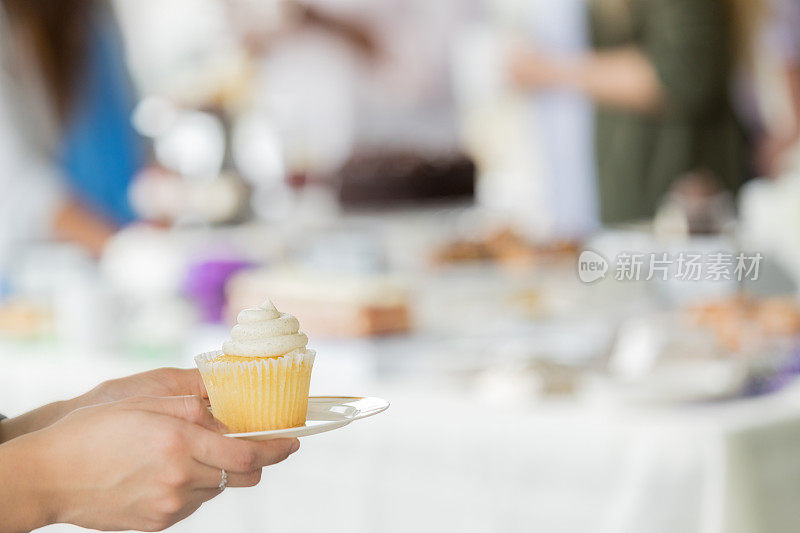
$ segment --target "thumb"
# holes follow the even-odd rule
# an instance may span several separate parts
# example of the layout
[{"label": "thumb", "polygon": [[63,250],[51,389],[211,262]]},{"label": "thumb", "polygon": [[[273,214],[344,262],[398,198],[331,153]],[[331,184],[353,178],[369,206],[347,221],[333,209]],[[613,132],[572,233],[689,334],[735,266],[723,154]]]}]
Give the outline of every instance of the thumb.
[{"label": "thumb", "polygon": [[122,401],[129,403],[131,407],[136,409],[164,415],[184,420],[215,432],[226,432],[227,428],[222,423],[215,419],[208,408],[207,402],[198,396],[186,395],[188,396],[160,397],[141,397]]}]

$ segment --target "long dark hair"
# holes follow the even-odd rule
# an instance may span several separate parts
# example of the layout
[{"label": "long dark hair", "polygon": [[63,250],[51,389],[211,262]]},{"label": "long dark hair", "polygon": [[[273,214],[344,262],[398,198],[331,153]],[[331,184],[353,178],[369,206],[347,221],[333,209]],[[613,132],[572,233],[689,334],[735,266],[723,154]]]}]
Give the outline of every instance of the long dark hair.
[{"label": "long dark hair", "polygon": [[62,124],[69,118],[86,61],[91,11],[95,8],[95,2],[91,0],[0,0],[8,19],[9,24],[14,34],[24,40],[24,45],[30,48],[50,99],[54,111]]}]

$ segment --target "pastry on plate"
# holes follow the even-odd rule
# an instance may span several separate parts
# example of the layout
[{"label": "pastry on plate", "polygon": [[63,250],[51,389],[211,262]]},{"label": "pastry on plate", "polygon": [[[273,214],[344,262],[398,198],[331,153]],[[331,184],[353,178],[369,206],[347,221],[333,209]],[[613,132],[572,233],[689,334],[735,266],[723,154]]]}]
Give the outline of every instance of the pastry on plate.
[{"label": "pastry on plate", "polygon": [[310,381],[315,352],[306,347],[309,338],[299,330],[299,322],[294,316],[280,312],[269,300],[258,307],[245,309],[239,313],[230,339],[223,344],[222,350],[198,355],[195,359],[207,389],[214,416],[235,433],[280,429],[304,425],[306,419]]}]

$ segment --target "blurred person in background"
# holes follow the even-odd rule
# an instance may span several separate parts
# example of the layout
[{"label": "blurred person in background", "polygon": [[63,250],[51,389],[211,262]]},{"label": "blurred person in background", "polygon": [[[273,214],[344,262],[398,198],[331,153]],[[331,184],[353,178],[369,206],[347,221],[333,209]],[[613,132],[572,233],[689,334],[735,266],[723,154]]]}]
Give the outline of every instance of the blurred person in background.
[{"label": "blurred person in background", "polygon": [[11,419],[0,420],[0,533],[26,531],[54,523],[69,523],[99,530],[161,530],[190,515],[204,502],[217,496],[227,487],[247,487],[259,484],[262,467],[282,461],[300,447],[298,439],[280,439],[258,442],[224,437],[225,427],[214,418],[207,407],[207,394],[198,370],[164,368],[102,383],[91,391],[70,400],[53,403]]},{"label": "blurred person in background", "polygon": [[[355,203],[424,196],[416,187],[415,170],[425,166],[439,173],[424,182],[428,190],[447,196],[448,171],[462,166],[451,83],[451,42],[461,23],[472,15],[474,0],[442,0],[435,2],[416,0],[357,0],[337,2],[314,0],[294,0],[281,3],[287,14],[278,32],[264,34],[266,25],[249,32],[248,42],[263,43],[264,93],[279,96],[282,104],[275,114],[278,131],[289,132],[283,136],[290,174],[309,174],[336,183],[343,182],[341,201]],[[472,175],[465,188],[472,190]]]},{"label": "blurred person in background", "polygon": [[458,142],[450,84],[451,42],[460,25],[475,14],[475,0],[441,0],[434,2],[419,0],[355,0],[347,2],[332,2],[316,0],[295,0],[287,4],[293,7],[302,28],[334,37],[347,44],[359,68],[354,73],[355,96],[358,102],[355,112],[355,149],[380,151],[409,149],[413,151],[451,152],[457,149]]},{"label": "blurred person in background", "polygon": [[122,44],[108,3],[89,0],[0,0],[0,208],[0,263],[5,259],[14,245],[25,241],[53,237],[77,242],[96,255],[116,228],[135,219],[127,198],[128,184],[143,162],[144,150],[129,121],[134,98],[125,67]]},{"label": "blurred person in background", "polygon": [[[793,163],[791,157],[796,151],[800,142],[800,0],[770,0],[766,4],[766,13],[764,22],[762,44],[764,51],[776,64],[779,90],[784,93],[786,106],[778,112],[779,124],[772,124],[764,117],[755,118],[757,143],[755,167],[761,176],[777,176],[787,171]],[[761,115],[767,115],[769,110],[763,110]]]},{"label": "blurred person in background", "polygon": [[511,76],[518,86],[530,90],[558,87],[582,91],[596,103],[596,151],[602,221],[609,223],[652,217],[665,192],[676,178],[693,169],[706,168],[729,189],[736,190],[745,178],[744,137],[734,115],[728,94],[731,74],[737,60],[737,49],[733,44],[746,42],[743,35],[737,35],[735,0],[589,0],[594,52],[574,58],[548,56],[530,47],[521,47],[513,52],[509,65]]}]

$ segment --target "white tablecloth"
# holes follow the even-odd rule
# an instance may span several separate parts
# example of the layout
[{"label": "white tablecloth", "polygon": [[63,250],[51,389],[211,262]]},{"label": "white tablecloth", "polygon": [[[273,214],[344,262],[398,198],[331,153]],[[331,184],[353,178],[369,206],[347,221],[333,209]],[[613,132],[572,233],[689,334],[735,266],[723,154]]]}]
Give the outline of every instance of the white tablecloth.
[{"label": "white tablecloth", "polygon": [[[463,390],[377,377],[361,344],[351,344],[351,349],[318,358],[312,393],[360,393],[391,398],[393,406],[385,413],[330,433],[303,438],[301,450],[284,463],[267,469],[259,488],[229,490],[171,529],[177,532],[223,531],[227,532],[276,531],[308,532],[509,531],[643,533],[744,533],[796,531],[800,529],[800,394],[793,392],[752,400],[692,406],[633,408],[594,399],[533,402],[511,406],[491,404]],[[11,416],[37,404],[79,392],[101,379],[159,365],[163,362],[26,353],[0,345],[0,409]],[[72,526],[57,525],[46,531],[76,531]]]}]

